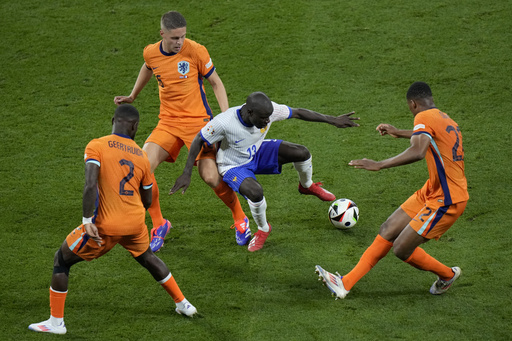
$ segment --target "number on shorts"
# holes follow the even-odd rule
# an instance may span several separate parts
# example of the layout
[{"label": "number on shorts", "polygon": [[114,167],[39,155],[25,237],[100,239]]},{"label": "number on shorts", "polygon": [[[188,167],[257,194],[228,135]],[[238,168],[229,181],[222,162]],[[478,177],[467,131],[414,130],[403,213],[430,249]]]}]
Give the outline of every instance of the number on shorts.
[{"label": "number on shorts", "polygon": [[427,212],[422,214],[421,214],[419,218],[421,222],[425,222],[424,217],[427,217],[431,215],[432,211],[433,210],[428,207],[426,207]]}]

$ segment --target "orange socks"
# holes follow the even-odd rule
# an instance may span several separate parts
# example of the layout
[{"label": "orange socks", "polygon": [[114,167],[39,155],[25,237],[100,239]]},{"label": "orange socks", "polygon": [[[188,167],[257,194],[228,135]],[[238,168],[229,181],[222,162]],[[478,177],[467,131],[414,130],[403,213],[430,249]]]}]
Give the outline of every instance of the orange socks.
[{"label": "orange socks", "polygon": [[242,208],[239,200],[237,195],[232,188],[223,181],[221,181],[219,185],[213,189],[217,196],[223,201],[225,205],[229,207],[232,213],[233,218],[235,222],[244,219],[246,215],[245,214]]},{"label": "orange socks", "polygon": [[451,268],[441,263],[427,253],[421,248],[417,247],[411,255],[405,262],[418,269],[432,272],[437,275],[444,280],[448,280],[452,278],[454,274]]},{"label": "orange socks", "polygon": [[159,282],[165,290],[166,290],[176,303],[178,303],[184,300],[185,298],[171,273],[170,272],[168,276],[167,277],[160,281]]},{"label": "orange socks", "polygon": [[342,281],[346,290],[350,290],[359,280],[375,266],[379,260],[383,258],[389,251],[393,244],[385,239],[378,234],[374,241],[367,249],[363,254],[360,259],[358,263],[347,275],[343,276]]},{"label": "orange socks", "polygon": [[[378,261],[384,257],[389,251],[393,245],[393,244],[379,235],[378,234],[374,241],[363,254],[358,263],[347,275],[343,276],[342,281],[346,290],[350,290],[358,281],[376,265]],[[419,247],[417,247],[409,258],[405,262],[418,269],[432,272],[444,280],[450,280],[453,276],[453,272],[451,268],[441,263]]]},{"label": "orange socks", "polygon": [[62,319],[64,315],[64,310],[66,297],[67,295],[67,291],[65,292],[56,291],[50,287],[50,304],[51,316]]},{"label": "orange socks", "polygon": [[153,181],[152,192],[152,203],[148,210],[152,220],[153,228],[157,228],[165,222],[163,217],[161,211],[159,200],[159,191],[158,186],[153,172],[152,177]]}]

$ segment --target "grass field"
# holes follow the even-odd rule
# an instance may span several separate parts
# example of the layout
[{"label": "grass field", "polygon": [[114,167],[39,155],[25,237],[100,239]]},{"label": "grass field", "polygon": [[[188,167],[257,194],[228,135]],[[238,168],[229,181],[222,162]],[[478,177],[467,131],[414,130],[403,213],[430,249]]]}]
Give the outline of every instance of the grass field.
[{"label": "grass field", "polygon": [[[512,29],[512,3],[508,1],[330,1],[145,1],[24,1],[0,3],[0,70],[1,131],[0,248],[2,256],[0,283],[0,340],[70,339],[75,340],[433,340],[511,340],[512,290],[510,212],[511,123]],[[159,256],[167,263],[187,298],[199,309],[200,317],[188,319],[173,313],[174,304],[156,282],[120,247],[90,264],[81,263],[72,268],[66,310],[66,336],[41,335],[28,331],[27,325],[49,317],[48,294],[53,255],[67,234],[80,223],[84,147],[90,139],[109,134],[115,95],[129,95],[142,63],[142,47],[159,39],[159,17],[172,8],[184,14],[188,22],[188,37],[207,46],[228,93],[230,105],[240,105],[251,91],[264,91],[276,102],[335,115],[355,110],[362,121],[359,128],[337,130],[331,126],[291,120],[274,124],[268,138],[280,138],[308,146],[313,155],[314,177],[339,197],[348,197],[359,205],[362,218],[351,231],[336,231],[327,220],[328,203],[297,194],[297,174],[291,165],[285,166],[281,176],[261,176],[273,232],[263,250],[253,254],[235,244],[230,213],[194,172],[192,184],[185,195],[165,195],[184,165],[185,149],[175,165],[163,164],[157,169],[163,213],[175,226]],[[425,162],[374,173],[347,167],[353,158],[385,159],[406,149],[408,141],[379,136],[375,128],[381,121],[411,129],[413,120],[405,101],[406,88],[415,80],[427,81],[433,89],[436,104],[459,123],[464,137],[466,168],[471,198],[463,217],[437,242],[428,243],[424,249],[448,265],[462,267],[463,275],[447,294],[436,298],[427,292],[436,276],[416,270],[390,254],[357,284],[345,300],[334,301],[313,272],[316,263],[342,274],[351,269],[375,236],[382,221],[428,178]],[[136,141],[142,144],[157,122],[158,102],[156,82],[152,80],[134,103],[143,115]],[[206,87],[211,107],[219,112],[211,88]]]}]

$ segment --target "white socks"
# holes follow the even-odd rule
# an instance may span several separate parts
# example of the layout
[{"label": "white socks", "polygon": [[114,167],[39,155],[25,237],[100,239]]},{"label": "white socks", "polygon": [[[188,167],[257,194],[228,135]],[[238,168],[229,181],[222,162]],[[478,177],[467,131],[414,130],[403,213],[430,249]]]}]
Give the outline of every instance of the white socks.
[{"label": "white socks", "polygon": [[264,232],[269,232],[270,228],[267,222],[266,215],[266,210],[267,206],[266,201],[264,196],[263,199],[259,202],[253,202],[249,200],[247,200],[253,217],[258,227],[258,229],[263,231]]},{"label": "white socks", "polygon": [[184,310],[186,309],[186,305],[189,304],[190,304],[188,300],[185,297],[183,300],[177,303],[176,302],[176,307],[180,309],[180,310]]},{"label": "white socks", "polygon": [[57,327],[62,325],[63,323],[63,318],[57,318],[53,316],[50,316],[50,321],[52,325]]},{"label": "white socks", "polygon": [[294,162],[293,164],[299,175],[299,180],[301,184],[304,188],[308,188],[313,184],[312,177],[312,158],[311,156],[308,160],[300,162]]}]

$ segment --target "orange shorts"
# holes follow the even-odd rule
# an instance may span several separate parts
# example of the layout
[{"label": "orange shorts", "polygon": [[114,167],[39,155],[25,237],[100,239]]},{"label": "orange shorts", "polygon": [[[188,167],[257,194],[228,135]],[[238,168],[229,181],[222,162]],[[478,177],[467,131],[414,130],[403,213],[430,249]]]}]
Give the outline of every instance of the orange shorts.
[{"label": "orange shorts", "polygon": [[[165,124],[160,120],[155,128],[145,142],[151,142],[157,144],[169,153],[169,156],[166,161],[172,163],[176,161],[181,149],[184,145],[189,149],[193,140],[199,132],[204,126],[205,122],[197,126],[173,126]],[[208,159],[215,159],[216,155],[216,148],[213,146],[209,146],[205,143],[197,158],[195,160]]]},{"label": "orange shorts", "polygon": [[149,239],[147,229],[146,227],[140,230],[140,234],[124,236],[108,236],[100,234],[100,235],[103,240],[101,246],[97,246],[99,245],[87,235],[83,224],[82,224],[71,232],[66,238],[67,244],[71,251],[85,260],[90,261],[100,257],[108,252],[117,244],[121,245],[130,252],[133,257],[138,257],[149,249]]},{"label": "orange shorts", "polygon": [[413,219],[408,223],[418,234],[428,239],[434,239],[438,240],[455,222],[464,211],[467,203],[467,201],[461,202],[446,206],[436,200],[431,201],[427,201],[421,190],[419,190],[408,198],[400,207]]}]

